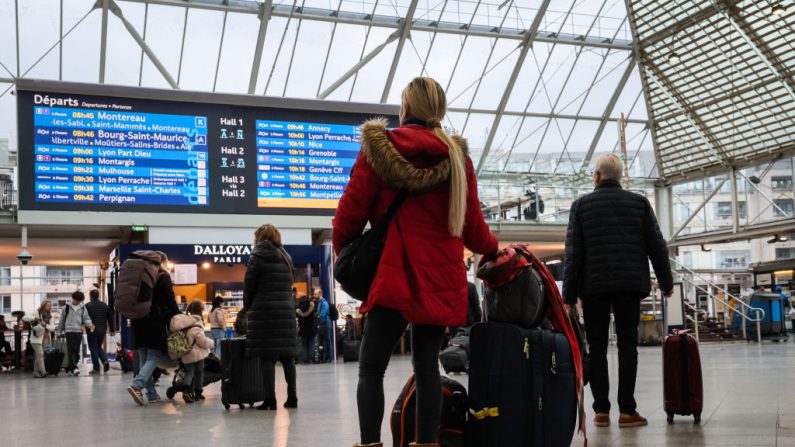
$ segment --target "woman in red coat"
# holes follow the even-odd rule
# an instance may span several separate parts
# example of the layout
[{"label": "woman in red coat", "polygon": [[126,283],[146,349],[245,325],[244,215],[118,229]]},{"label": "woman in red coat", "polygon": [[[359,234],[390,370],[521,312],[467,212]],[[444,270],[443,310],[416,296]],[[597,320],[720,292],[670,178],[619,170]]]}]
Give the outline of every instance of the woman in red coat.
[{"label": "woman in red coat", "polygon": [[350,180],[337,209],[333,225],[333,242],[336,253],[362,233],[367,222],[378,222],[402,189],[409,194],[390,223],[382,258],[367,300],[360,309],[368,318],[360,352],[359,381],[357,395],[362,446],[381,446],[380,436],[384,410],[383,378],[390,357],[408,323],[412,323],[412,353],[417,386],[417,441],[416,446],[436,446],[441,408],[441,386],[437,355],[447,326],[466,326],[467,306],[467,279],[463,255],[465,246],[474,252],[483,254],[494,253],[498,247],[496,238],[490,230],[481,213],[474,170],[464,138],[447,135],[440,125],[447,108],[445,93],[437,82],[429,78],[415,78],[402,92],[401,128],[387,131],[385,120],[369,121],[362,126],[362,149],[353,167]]}]

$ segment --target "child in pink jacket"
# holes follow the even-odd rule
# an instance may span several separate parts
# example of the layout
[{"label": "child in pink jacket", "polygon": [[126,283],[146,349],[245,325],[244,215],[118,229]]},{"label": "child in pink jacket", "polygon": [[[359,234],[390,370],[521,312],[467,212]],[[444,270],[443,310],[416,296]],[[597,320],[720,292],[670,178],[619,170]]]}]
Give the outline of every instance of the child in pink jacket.
[{"label": "child in pink jacket", "polygon": [[185,314],[179,314],[173,317],[170,322],[171,332],[181,330],[185,330],[188,342],[192,347],[191,351],[181,358],[183,365],[184,373],[181,389],[184,401],[188,403],[203,399],[204,362],[214,347],[214,341],[205,336],[203,318],[204,302],[200,300],[194,300],[188,306]]}]

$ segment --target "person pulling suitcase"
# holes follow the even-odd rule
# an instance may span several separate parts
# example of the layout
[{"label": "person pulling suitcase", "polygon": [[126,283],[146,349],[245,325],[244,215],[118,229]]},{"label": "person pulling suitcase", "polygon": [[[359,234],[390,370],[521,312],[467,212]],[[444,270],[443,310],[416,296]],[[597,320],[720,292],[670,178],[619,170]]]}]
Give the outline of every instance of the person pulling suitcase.
[{"label": "person pulling suitcase", "polygon": [[648,264],[650,259],[661,288],[667,298],[673,294],[673,281],[666,242],[661,233],[651,205],[645,197],[623,189],[620,184],[623,168],[621,160],[614,154],[605,154],[597,159],[594,175],[595,191],[576,200],[571,206],[565,248],[563,295],[569,310],[581,299],[590,353],[590,385],[594,398],[594,423],[598,428],[611,425],[607,358],[608,334],[611,310],[615,318],[619,364],[618,404],[620,413],[619,428],[646,426],[648,421],[638,413],[634,394],[637,371],[637,349],[641,299],[648,296],[651,286]]}]

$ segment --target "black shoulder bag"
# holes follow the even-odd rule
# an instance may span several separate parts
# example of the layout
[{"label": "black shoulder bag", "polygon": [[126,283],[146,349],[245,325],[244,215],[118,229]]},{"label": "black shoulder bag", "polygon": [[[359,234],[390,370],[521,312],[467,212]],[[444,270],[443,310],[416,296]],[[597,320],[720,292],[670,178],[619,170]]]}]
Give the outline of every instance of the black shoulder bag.
[{"label": "black shoulder bag", "polygon": [[333,272],[335,279],[346,293],[357,300],[366,301],[373,281],[377,271],[384,248],[387,231],[390,222],[407,196],[407,191],[400,191],[385,213],[381,220],[370,229],[355,239],[341,251],[335,262]]}]

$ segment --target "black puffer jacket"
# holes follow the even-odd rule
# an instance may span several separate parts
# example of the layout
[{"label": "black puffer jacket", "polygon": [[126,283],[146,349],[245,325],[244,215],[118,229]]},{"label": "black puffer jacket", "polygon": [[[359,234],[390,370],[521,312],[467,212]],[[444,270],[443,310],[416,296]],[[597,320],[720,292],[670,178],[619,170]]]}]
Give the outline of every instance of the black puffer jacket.
[{"label": "black puffer jacket", "polygon": [[170,274],[161,269],[154,287],[150,313],[147,317],[131,321],[134,343],[135,348],[144,347],[167,352],[167,341],[170,319],[180,311],[176,301]]},{"label": "black puffer jacket", "polygon": [[246,353],[247,357],[262,357],[274,359],[295,356],[297,343],[295,317],[295,305],[292,293],[292,273],[289,256],[281,249],[266,240],[254,249],[248,265],[244,283],[244,303],[248,324],[247,332]]},{"label": "black puffer jacket", "polygon": [[574,304],[578,298],[587,299],[591,296],[604,295],[636,295],[643,298],[651,289],[648,261],[651,261],[661,288],[665,291],[673,290],[673,282],[666,243],[659,229],[656,218],[649,202],[645,197],[622,189],[618,182],[607,180],[598,185],[593,192],[576,200],[571,207],[565,249],[563,292],[565,303]]}]

